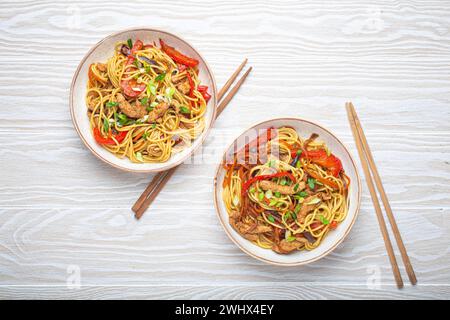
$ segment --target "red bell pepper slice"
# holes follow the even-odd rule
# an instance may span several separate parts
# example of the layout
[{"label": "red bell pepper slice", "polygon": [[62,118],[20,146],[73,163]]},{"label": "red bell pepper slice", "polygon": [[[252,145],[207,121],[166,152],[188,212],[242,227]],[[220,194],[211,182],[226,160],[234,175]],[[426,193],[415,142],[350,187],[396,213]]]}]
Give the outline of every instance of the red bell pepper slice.
[{"label": "red bell pepper slice", "polygon": [[190,88],[189,95],[189,97],[193,98],[193,92],[195,88],[195,86],[192,78],[190,74],[189,73],[188,71],[186,74],[189,84]]},{"label": "red bell pepper slice", "polygon": [[332,154],[328,155],[326,151],[321,149],[319,150],[305,151],[305,157],[311,160],[311,162],[315,163],[326,168],[330,171],[333,176],[337,177],[339,174],[343,169],[343,167],[341,161],[337,157]]},{"label": "red bell pepper slice", "polygon": [[208,102],[210,100],[211,96],[207,91],[208,90],[208,86],[203,85],[199,85],[198,88],[198,90],[202,95],[206,102]]},{"label": "red bell pepper slice", "polygon": [[287,172],[278,172],[278,173],[267,175],[260,175],[252,178],[248,180],[243,184],[242,189],[242,195],[245,195],[247,191],[252,184],[257,181],[266,180],[274,178],[283,177],[288,177],[293,183],[297,183],[295,178],[291,173]]},{"label": "red bell pepper slice", "polygon": [[[103,137],[99,129],[96,126],[93,131],[95,140],[100,144],[111,145],[113,145],[117,143],[110,137],[107,138]],[[128,132],[129,131],[121,131],[115,135],[114,136],[118,143],[121,143],[125,138]]]},{"label": "red bell pepper slice", "polygon": [[193,58],[191,58],[183,54],[175,49],[175,48],[168,45],[161,39],[158,41],[160,41],[161,49],[170,57],[176,62],[185,65],[189,67],[194,67],[198,65],[199,61]]}]

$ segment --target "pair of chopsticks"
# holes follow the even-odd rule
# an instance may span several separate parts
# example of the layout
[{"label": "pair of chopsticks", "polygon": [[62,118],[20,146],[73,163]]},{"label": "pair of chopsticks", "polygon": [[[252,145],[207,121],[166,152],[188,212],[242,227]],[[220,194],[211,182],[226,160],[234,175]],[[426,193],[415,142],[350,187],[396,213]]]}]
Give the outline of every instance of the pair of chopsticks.
[{"label": "pair of chopsticks", "polygon": [[[156,174],[144,191],[135,203],[132,208],[135,213],[135,218],[140,219],[146,210],[151,204],[162,189],[174,173],[177,167],[175,167],[166,171]],[[252,69],[252,67],[249,68],[238,81],[228,94],[223,98],[246,64],[249,59],[245,59],[227,81],[223,87],[219,92],[217,97],[220,102],[217,108],[216,115],[216,119],[221,113],[232,99],[239,89]]]},{"label": "pair of chopsticks", "polygon": [[[398,288],[403,288],[403,282],[394,252],[387,229],[375,188],[376,185],[386,212],[390,224],[401,255],[402,260],[411,283],[415,285],[417,281],[415,274],[404,244],[394,216],[389,203],[370,149],[355,109],[352,102],[346,103],[347,114],[356,144],[359,155],[370,193],[375,209],[378,221],[388,254],[396,283]],[[375,186],[372,178],[375,180]]]}]

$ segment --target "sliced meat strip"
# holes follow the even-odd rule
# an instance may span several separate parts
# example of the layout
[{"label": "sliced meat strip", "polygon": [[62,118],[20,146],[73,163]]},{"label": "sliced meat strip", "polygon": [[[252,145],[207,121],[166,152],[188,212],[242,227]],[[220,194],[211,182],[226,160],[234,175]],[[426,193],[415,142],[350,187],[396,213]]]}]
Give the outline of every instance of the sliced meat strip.
[{"label": "sliced meat strip", "polygon": [[180,82],[174,87],[178,88],[176,89],[185,95],[189,94],[190,90],[190,85],[188,80],[186,79],[185,81],[181,82]]},{"label": "sliced meat strip", "polygon": [[290,242],[286,240],[281,240],[280,242],[275,244],[272,246],[272,250],[278,253],[282,254],[286,254],[298,249],[299,248],[304,245],[304,242],[303,242],[296,240]]},{"label": "sliced meat strip", "polygon": [[117,100],[119,104],[119,109],[126,115],[130,118],[137,119],[144,117],[147,114],[146,107],[140,104],[141,103],[137,100],[135,104],[133,105],[125,99],[125,98],[122,94],[118,93],[116,96]]},{"label": "sliced meat strip", "polygon": [[162,102],[157,105],[154,108],[149,114],[148,121],[149,122],[151,123],[155,121],[159,118],[164,115],[164,113],[168,110],[169,106],[169,104],[165,102]]},{"label": "sliced meat strip", "polygon": [[282,194],[291,195],[296,193],[304,189],[305,187],[305,182],[302,181],[298,183],[298,187],[296,188],[295,189],[296,184],[291,184],[293,185],[287,186],[288,185],[283,186],[271,181],[263,180],[259,184],[262,189],[266,191],[266,190],[270,190],[274,192],[279,192]]}]

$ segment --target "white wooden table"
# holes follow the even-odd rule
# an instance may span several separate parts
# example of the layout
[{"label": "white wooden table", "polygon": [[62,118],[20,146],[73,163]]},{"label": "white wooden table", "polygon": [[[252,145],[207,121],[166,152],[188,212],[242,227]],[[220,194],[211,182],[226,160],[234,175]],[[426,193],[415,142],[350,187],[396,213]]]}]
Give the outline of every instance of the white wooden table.
[{"label": "white wooden table", "polygon": [[[251,4],[244,1],[142,1],[125,4],[121,1],[72,1],[67,3],[47,1],[0,1],[0,298],[263,298],[312,299],[335,298],[450,298],[450,106],[450,4],[446,1],[327,1],[313,2],[260,0]],[[253,123],[273,117],[297,116],[321,122],[345,141],[355,156],[356,152],[343,103],[351,98],[359,112],[419,281],[416,287],[410,286],[402,267],[406,288],[396,289],[365,182],[362,206],[358,220],[345,242],[325,259],[304,267],[283,268],[266,265],[245,255],[226,236],[216,217],[212,196],[214,164],[182,166],[141,221],[135,221],[130,208],[152,177],[121,172],[99,161],[83,145],[72,126],[68,106],[69,87],[74,71],[82,57],[93,44],[110,33],[133,26],[150,26],[171,31],[193,43],[209,61],[220,87],[245,56],[254,69],[244,86],[217,123],[205,146],[220,153],[233,138]]]}]

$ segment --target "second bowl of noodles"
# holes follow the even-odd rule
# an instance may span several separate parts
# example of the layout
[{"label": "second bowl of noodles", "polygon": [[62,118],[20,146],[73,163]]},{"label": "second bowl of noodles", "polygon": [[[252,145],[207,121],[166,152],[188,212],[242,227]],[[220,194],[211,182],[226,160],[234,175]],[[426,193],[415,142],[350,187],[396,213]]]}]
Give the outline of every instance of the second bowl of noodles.
[{"label": "second bowl of noodles", "polygon": [[245,252],[253,257],[268,263],[286,266],[301,265],[320,259],[329,253],[341,243],[349,232],[355,221],[359,209],[361,193],[360,180],[353,158],[340,140],[324,127],[307,120],[296,118],[279,118],[259,123],[242,133],[226,151],[216,173],[214,199],[219,219],[228,236]]}]

